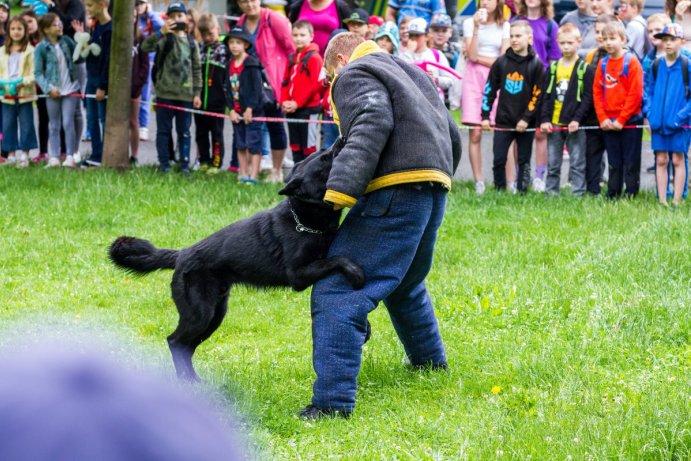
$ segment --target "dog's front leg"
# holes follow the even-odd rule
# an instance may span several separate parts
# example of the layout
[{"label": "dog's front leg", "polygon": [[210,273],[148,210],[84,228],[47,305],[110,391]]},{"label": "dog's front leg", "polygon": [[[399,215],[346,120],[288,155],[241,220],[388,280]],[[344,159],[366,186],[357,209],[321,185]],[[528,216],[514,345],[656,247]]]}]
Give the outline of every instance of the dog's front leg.
[{"label": "dog's front leg", "polygon": [[336,256],[315,261],[307,265],[289,270],[288,277],[292,288],[297,291],[301,291],[312,285],[321,279],[334,272],[339,271],[345,276],[355,289],[360,289],[364,285],[365,277],[364,272],[360,266],[349,259],[341,256]]}]

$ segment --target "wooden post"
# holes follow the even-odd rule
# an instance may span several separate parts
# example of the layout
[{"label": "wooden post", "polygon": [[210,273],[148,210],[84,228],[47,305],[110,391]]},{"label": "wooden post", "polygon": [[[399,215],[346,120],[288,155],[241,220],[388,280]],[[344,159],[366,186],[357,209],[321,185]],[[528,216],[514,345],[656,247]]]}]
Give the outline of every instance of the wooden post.
[{"label": "wooden post", "polygon": [[103,165],[107,167],[124,168],[129,165],[129,125],[131,106],[131,91],[132,57],[134,18],[134,0],[118,0],[114,2],[112,25],[113,23],[109,71],[109,81],[103,154]]}]

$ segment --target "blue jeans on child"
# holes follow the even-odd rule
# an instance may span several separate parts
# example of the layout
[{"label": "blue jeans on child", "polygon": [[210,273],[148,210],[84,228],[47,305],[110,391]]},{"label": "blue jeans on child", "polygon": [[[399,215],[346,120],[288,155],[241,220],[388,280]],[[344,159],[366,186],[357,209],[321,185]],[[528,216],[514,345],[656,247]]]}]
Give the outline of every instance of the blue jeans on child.
[{"label": "blue jeans on child", "polygon": [[548,172],[546,180],[546,194],[559,195],[562,162],[563,156],[563,148],[566,144],[569,154],[569,159],[570,173],[572,184],[572,191],[573,195],[580,196],[584,195],[586,191],[586,159],[585,155],[586,141],[586,133],[582,129],[573,133],[566,131],[555,131],[548,134]]},{"label": "blue jeans on child", "polygon": [[34,123],[33,102],[31,102],[16,104],[2,104],[2,150],[10,152],[18,150],[27,151],[38,148],[37,138]]},{"label": "blue jeans on child", "polygon": [[[93,98],[86,98],[87,120],[87,128],[91,136],[92,144],[92,151],[91,155],[87,160],[87,162],[101,163],[103,147],[103,129],[105,128],[106,106],[106,100],[98,101]],[[98,84],[93,81],[87,80],[86,89],[86,94],[91,95],[95,94],[98,88]]]},{"label": "blue jeans on child", "polygon": [[[156,146],[160,168],[164,170],[170,169],[170,159],[174,153],[169,151],[174,119],[179,147],[181,167],[184,169],[189,168],[189,160],[191,141],[190,129],[192,118],[191,113],[158,106],[156,112],[156,121],[157,125],[156,142]],[[187,101],[173,100],[158,98],[157,103],[191,109],[193,108],[193,102]]]},{"label": "blue jeans on child", "polygon": [[[340,136],[338,126],[334,123],[326,123],[322,125],[322,130],[321,149],[326,149],[330,147],[336,140]],[[325,115],[322,118],[323,121],[333,121],[333,117]]]},{"label": "blue jeans on child", "polygon": [[446,363],[445,351],[430,297],[425,286],[425,279],[431,267],[438,228],[442,222],[446,204],[446,190],[428,183],[393,186],[375,191],[361,198],[347,215],[330,248],[328,256],[346,256],[361,266],[366,276],[365,287],[356,291],[341,273],[335,274],[321,280],[314,285],[311,298],[313,349],[313,364],[317,377],[313,389],[312,405],[322,408],[349,412],[354,409],[357,378],[360,369],[362,348],[366,333],[367,316],[383,300],[407,355],[413,365],[440,365]]}]

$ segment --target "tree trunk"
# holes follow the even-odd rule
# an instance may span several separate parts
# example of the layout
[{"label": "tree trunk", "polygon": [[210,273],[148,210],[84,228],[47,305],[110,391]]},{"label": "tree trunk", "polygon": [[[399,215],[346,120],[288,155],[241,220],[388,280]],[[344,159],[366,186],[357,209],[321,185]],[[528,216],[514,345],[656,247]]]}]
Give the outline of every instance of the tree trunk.
[{"label": "tree trunk", "polygon": [[112,25],[113,25],[109,71],[109,81],[103,154],[103,165],[107,167],[123,168],[129,166],[129,125],[131,106],[131,91],[132,57],[134,18],[134,0],[118,0],[114,2]]}]

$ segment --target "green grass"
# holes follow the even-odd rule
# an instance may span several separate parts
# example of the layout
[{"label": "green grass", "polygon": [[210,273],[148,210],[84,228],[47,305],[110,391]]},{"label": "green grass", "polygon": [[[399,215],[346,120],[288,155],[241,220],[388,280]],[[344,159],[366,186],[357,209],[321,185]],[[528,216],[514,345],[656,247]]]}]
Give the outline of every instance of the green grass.
[{"label": "green grass", "polygon": [[[312,382],[309,292],[233,288],[228,317],[214,336],[199,348],[194,361],[201,376],[241,414],[257,451],[269,459],[559,459],[691,459],[691,257],[691,222],[688,203],[679,209],[662,209],[648,193],[632,201],[580,200],[566,196],[553,201],[532,193],[525,197],[489,193],[477,198],[468,184],[454,185],[429,282],[448,353],[450,373],[409,372],[402,366],[403,352],[383,307],[371,314],[374,335],[364,350],[356,411],[350,421],[301,422],[294,413],[310,400]],[[231,222],[277,203],[277,186],[263,185],[254,188],[239,186],[227,176],[162,177],[147,168],[124,174],[110,171],[19,170],[0,168],[0,326],[27,336],[42,323],[53,329],[82,328],[109,331],[122,343],[136,346],[127,359],[174,375],[165,340],[178,320],[169,293],[170,271],[135,279],[113,268],[106,258],[107,245],[120,234],[144,237],[163,247],[183,247]]]}]

